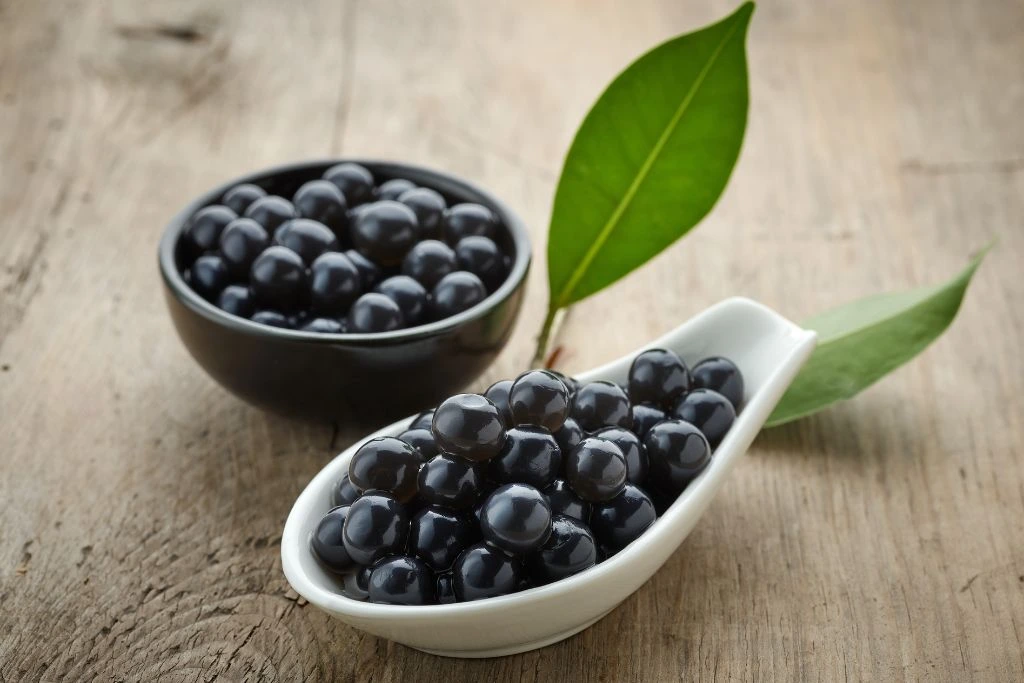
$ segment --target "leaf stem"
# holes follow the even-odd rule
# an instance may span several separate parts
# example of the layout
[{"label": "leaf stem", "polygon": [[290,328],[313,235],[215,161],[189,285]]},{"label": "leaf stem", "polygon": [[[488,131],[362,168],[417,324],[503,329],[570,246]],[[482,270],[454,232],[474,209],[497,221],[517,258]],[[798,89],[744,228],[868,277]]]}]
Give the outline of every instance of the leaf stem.
[{"label": "leaf stem", "polygon": [[537,339],[537,344],[530,367],[533,368],[541,368],[545,367],[545,360],[547,356],[549,346],[556,329],[556,321],[560,321],[562,316],[558,315],[565,309],[551,307],[548,311]]}]

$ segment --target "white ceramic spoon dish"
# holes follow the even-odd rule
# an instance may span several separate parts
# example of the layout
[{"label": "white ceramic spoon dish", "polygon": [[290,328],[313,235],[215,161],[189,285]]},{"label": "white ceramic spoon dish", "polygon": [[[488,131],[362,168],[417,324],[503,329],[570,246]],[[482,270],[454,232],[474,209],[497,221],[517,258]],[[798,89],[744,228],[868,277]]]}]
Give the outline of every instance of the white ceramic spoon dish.
[{"label": "white ceramic spoon dish", "polygon": [[[282,540],[283,571],[293,588],[309,602],[352,626],[433,654],[456,657],[484,657],[501,656],[539,648],[571,636],[596,622],[646,582],[676,549],[692,529],[740,456],[744,453],[815,346],[816,335],[793,324],[770,309],[748,299],[730,298],[708,309],[661,338],[616,361],[576,377],[583,383],[601,379],[624,383],[634,355],[649,347],[671,348],[691,366],[705,357],[721,355],[733,360],[743,373],[746,389],[744,408],[705,470],[643,535],[609,560],[574,576],[548,585],[505,596],[466,603],[428,606],[396,606],[359,602],[340,595],[340,580],[318,564],[310,548],[310,538],[320,518],[331,506],[331,493],[361,441],[340,454],[321,470],[299,496],[287,519]],[[410,423],[408,417],[367,437],[396,436]]]}]

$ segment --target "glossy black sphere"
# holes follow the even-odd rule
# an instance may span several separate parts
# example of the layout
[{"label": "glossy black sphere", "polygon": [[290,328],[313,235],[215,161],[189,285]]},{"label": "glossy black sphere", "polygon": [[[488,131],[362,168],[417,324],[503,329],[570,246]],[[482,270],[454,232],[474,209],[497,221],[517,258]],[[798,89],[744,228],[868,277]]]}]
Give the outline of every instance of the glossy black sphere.
[{"label": "glossy black sphere", "polygon": [[557,376],[544,370],[533,370],[521,374],[515,381],[510,391],[509,402],[514,422],[518,425],[537,425],[552,431],[558,430],[566,420],[571,405],[568,388]]},{"label": "glossy black sphere", "polygon": [[241,285],[230,285],[221,291],[217,298],[216,305],[221,309],[230,314],[244,318],[248,318],[254,313],[254,307],[253,298],[248,288]]},{"label": "glossy black sphere", "polygon": [[368,588],[369,600],[374,603],[398,605],[425,605],[434,603],[435,579],[434,574],[425,563],[414,557],[400,555],[383,560],[372,568]]},{"label": "glossy black sphere", "polygon": [[420,238],[420,230],[416,217],[412,210],[405,205],[393,200],[383,200],[363,207],[354,215],[350,231],[356,249],[375,262],[384,266],[396,266],[401,264],[406,254]]},{"label": "glossy black sphere", "polygon": [[621,387],[609,381],[597,381],[581,386],[574,396],[571,415],[584,431],[591,432],[606,426],[616,426],[628,428],[632,425],[631,401]]},{"label": "glossy black sphere", "polygon": [[445,243],[437,240],[427,239],[416,244],[406,255],[402,265],[403,274],[415,279],[427,289],[431,289],[446,275],[457,270],[455,252]]},{"label": "glossy black sphere", "polygon": [[415,417],[413,419],[408,427],[409,430],[418,429],[430,429],[432,424],[434,409],[428,409],[420,413]]},{"label": "glossy black sphere", "polygon": [[471,511],[478,527],[482,520],[482,512],[487,498],[494,489],[485,487],[487,489],[481,497],[479,504],[473,507]]},{"label": "glossy black sphere", "polygon": [[369,596],[369,581],[372,570],[370,566],[362,566],[348,572],[343,576],[342,583],[342,594],[351,599],[362,601],[366,601]]},{"label": "glossy black sphere", "polygon": [[228,224],[237,218],[237,214],[228,207],[219,205],[203,207],[191,217],[184,230],[183,238],[192,251],[196,254],[216,249],[221,234]]},{"label": "glossy black sphere", "polygon": [[374,291],[385,295],[397,304],[401,312],[404,327],[412,327],[421,323],[425,317],[427,306],[427,292],[419,282],[407,275],[395,275],[378,284]]},{"label": "glossy black sphere", "polygon": [[461,456],[474,461],[486,461],[498,454],[504,442],[506,434],[504,425],[498,408],[484,397],[477,394],[458,394],[447,399],[435,410],[432,420],[432,432],[438,445],[443,451]]},{"label": "glossy black sphere", "polygon": [[607,427],[594,432],[592,436],[598,438],[605,439],[617,445],[625,457],[627,469],[627,482],[638,485],[645,481],[648,471],[649,463],[647,451],[640,438],[631,430],[619,427]]},{"label": "glossy black sphere", "polygon": [[634,359],[629,372],[628,386],[630,400],[635,403],[649,403],[671,408],[677,399],[690,389],[691,381],[690,373],[684,363],[675,352],[665,349],[650,349],[637,355]]},{"label": "glossy black sphere", "polygon": [[265,250],[254,262],[250,274],[250,285],[257,302],[283,312],[291,311],[299,307],[305,294],[306,278],[305,265],[301,257],[293,251],[283,246],[272,246]]},{"label": "glossy black sphere", "polygon": [[647,494],[639,488],[628,483],[621,493],[611,500],[594,506],[590,520],[590,527],[594,536],[602,546],[616,553],[637,538],[655,522],[657,515],[653,502]]},{"label": "glossy black sphere", "polygon": [[662,409],[649,404],[641,403],[632,405],[633,419],[632,431],[642,440],[650,428],[667,417],[666,413]]},{"label": "glossy black sphere", "polygon": [[382,275],[380,268],[374,263],[353,248],[344,252],[344,254],[356,268],[359,272],[362,285],[363,291],[368,291],[381,279]]},{"label": "glossy black sphere", "polygon": [[443,572],[436,575],[436,602],[439,604],[452,604],[457,602],[454,587],[454,577],[452,572]]},{"label": "glossy black sphere", "polygon": [[368,293],[362,295],[352,306],[348,313],[347,324],[349,332],[356,333],[370,333],[391,331],[402,328],[404,323],[400,308],[391,298],[379,293]]},{"label": "glossy black sphere", "polygon": [[663,421],[650,429],[645,438],[645,444],[650,460],[652,478],[656,476],[662,487],[678,492],[682,491],[689,482],[704,470],[711,460],[711,449],[703,433],[694,425],[688,422],[673,419]]},{"label": "glossy black sphere", "polygon": [[686,421],[696,426],[702,431],[712,448],[717,447],[731,427],[736,417],[735,409],[729,399],[722,395],[709,389],[695,389],[682,398],[676,406],[674,412],[675,417]]},{"label": "glossy black sphere", "polygon": [[337,186],[326,180],[319,179],[310,181],[302,185],[293,197],[292,202],[297,212],[300,217],[316,221],[328,227],[339,239],[343,239],[347,236],[348,220],[348,209],[347,202],[343,194]]},{"label": "glossy black sphere", "polygon": [[323,254],[312,262],[309,275],[309,297],[311,310],[316,313],[331,316],[344,316],[359,296],[362,288],[360,274],[357,268],[345,254],[331,251]]},{"label": "glossy black sphere", "polygon": [[297,217],[297,213],[293,205],[288,200],[276,195],[269,195],[255,200],[246,210],[245,216],[254,220],[261,225],[271,234],[281,225],[287,221]]},{"label": "glossy black sphere", "polygon": [[568,376],[558,370],[549,369],[547,371],[559,378],[565,385],[569,391],[570,397],[574,397],[580,386],[580,383],[573,377]]},{"label": "glossy black sphere", "polygon": [[374,179],[372,173],[364,167],[358,164],[347,162],[332,166],[323,174],[323,178],[338,187],[345,197],[348,206],[353,207],[371,200],[373,195],[374,185]]},{"label": "glossy black sphere", "polygon": [[518,482],[541,488],[548,486],[561,471],[562,455],[557,442],[547,429],[531,425],[523,425],[507,430],[505,441],[498,455],[490,461],[488,473],[493,481],[504,484]]},{"label": "glossy black sphere", "polygon": [[190,287],[198,294],[208,300],[215,301],[220,293],[229,282],[230,278],[227,267],[221,258],[215,255],[205,255],[199,257],[192,265],[187,274],[187,281]]},{"label": "glossy black sphere", "polygon": [[483,236],[492,240],[496,237],[498,221],[492,211],[483,205],[472,203],[462,203],[451,207],[444,214],[442,232],[445,240],[450,244],[455,245],[462,239],[469,236]]},{"label": "glossy black sphere", "polygon": [[361,446],[352,457],[349,464],[349,477],[353,485],[362,492],[370,490],[388,492],[401,502],[407,502],[416,495],[419,469],[426,460],[420,452],[404,441],[393,437],[379,437],[370,440]]},{"label": "glossy black sphere", "polygon": [[431,505],[416,513],[412,519],[409,543],[409,551],[421,559],[437,572],[450,569],[458,557],[467,547],[479,540],[479,532],[475,521],[471,516],[438,506]]},{"label": "glossy black sphere", "polygon": [[694,387],[713,390],[724,396],[732,403],[734,408],[738,412],[743,402],[744,392],[744,379],[738,367],[731,361],[722,357],[713,357],[701,361],[692,369]]},{"label": "glossy black sphere", "polygon": [[432,434],[428,428],[419,428],[406,431],[400,434],[398,438],[416,449],[426,461],[438,454],[438,449]]},{"label": "glossy black sphere", "polygon": [[343,533],[344,545],[349,554],[358,564],[369,565],[389,554],[402,552],[405,547],[409,532],[409,518],[401,503],[388,494],[374,492],[362,496],[351,505],[345,523]]},{"label": "glossy black sphere", "polygon": [[294,327],[290,319],[282,313],[273,310],[265,309],[256,311],[250,319],[254,322],[273,327],[288,329]]},{"label": "glossy black sphere", "polygon": [[243,279],[248,277],[252,264],[259,255],[270,245],[270,238],[267,232],[259,223],[249,218],[239,218],[234,220],[225,227],[219,238],[219,247],[221,255],[231,274],[236,278]]},{"label": "glossy black sphere", "polygon": [[542,547],[530,556],[527,561],[527,567],[531,578],[535,584],[541,585],[569,577],[595,565],[597,561],[597,550],[595,541],[588,527],[577,519],[566,516],[553,516],[551,535]]},{"label": "glossy black sphere", "polygon": [[558,515],[568,516],[587,524],[589,518],[592,504],[578,497],[565,480],[557,479],[542,491],[548,500],[553,516]]},{"label": "glossy black sphere", "polygon": [[[561,427],[553,433],[553,434],[564,456],[574,449],[585,436],[584,432],[575,419],[568,417]],[[563,463],[565,459],[563,456]]]},{"label": "glossy black sphere", "polygon": [[471,507],[479,500],[483,487],[483,476],[478,465],[457,456],[442,453],[433,457],[420,469],[418,482],[420,498],[428,503],[455,509],[466,509]]},{"label": "glossy black sphere", "polygon": [[273,238],[274,243],[286,247],[299,254],[306,264],[310,264],[323,253],[336,250],[338,246],[337,239],[332,231],[325,225],[316,221],[304,218],[296,218],[283,223],[274,233]]},{"label": "glossy black sphere", "polygon": [[511,557],[499,550],[484,543],[479,543],[470,547],[459,556],[453,568],[454,589],[457,601],[465,602],[494,597],[512,593],[517,590],[523,570],[519,560]]},{"label": "glossy black sphere", "polygon": [[303,323],[298,327],[302,331],[324,334],[343,334],[347,329],[342,321],[332,318],[318,317],[309,319]]},{"label": "glossy black sphere", "polygon": [[433,319],[438,320],[449,317],[473,307],[484,300],[487,296],[487,289],[476,275],[463,271],[457,271],[447,275],[439,281],[432,291],[431,311]]},{"label": "glossy black sphere", "polygon": [[611,499],[622,491],[627,481],[627,467],[625,457],[620,448],[614,442],[594,437],[586,437],[567,455],[566,468],[566,480],[578,496],[584,500],[592,502],[599,502]]},{"label": "glossy black sphere", "polygon": [[320,520],[312,537],[311,545],[314,553],[326,567],[335,572],[343,572],[353,567],[355,563],[345,548],[343,540],[343,529],[349,509],[349,507],[336,507],[330,511]]},{"label": "glossy black sphere", "polygon": [[256,200],[266,196],[266,192],[260,187],[254,184],[248,183],[243,183],[233,187],[225,193],[222,200],[222,204],[226,206],[239,215],[243,215],[250,205]]},{"label": "glossy black sphere", "polygon": [[350,505],[361,495],[358,489],[352,484],[347,471],[335,486],[332,492],[332,503],[336,506],[345,506]]},{"label": "glossy black sphere", "polygon": [[458,268],[473,273],[479,277],[490,292],[496,290],[504,280],[507,274],[505,256],[490,238],[479,236],[471,236],[460,239],[455,248]]},{"label": "glossy black sphere", "polygon": [[419,187],[405,192],[397,199],[402,203],[410,207],[416,215],[421,229],[422,238],[434,239],[440,237],[441,224],[446,203],[443,197],[433,189]]},{"label": "glossy black sphere", "polygon": [[497,406],[500,412],[506,428],[514,427],[514,423],[509,402],[510,391],[513,384],[513,380],[501,380],[491,385],[484,393],[485,397]]},{"label": "glossy black sphere", "polygon": [[[646,491],[654,505],[656,513],[659,517],[665,514],[665,513],[677,499],[680,491],[672,489],[671,485],[667,486],[660,486],[662,485],[652,486],[649,481]],[[665,490],[666,488],[671,490]]]},{"label": "glossy black sphere", "polygon": [[375,195],[378,200],[398,200],[401,195],[408,191],[416,188],[416,185],[410,180],[399,178],[384,181],[376,190]]},{"label": "glossy black sphere", "polygon": [[489,495],[481,510],[480,528],[485,540],[495,546],[509,553],[517,555],[527,554],[539,548],[547,539],[550,533],[551,521],[551,509],[545,496],[535,487],[519,483],[511,483],[500,486]]}]

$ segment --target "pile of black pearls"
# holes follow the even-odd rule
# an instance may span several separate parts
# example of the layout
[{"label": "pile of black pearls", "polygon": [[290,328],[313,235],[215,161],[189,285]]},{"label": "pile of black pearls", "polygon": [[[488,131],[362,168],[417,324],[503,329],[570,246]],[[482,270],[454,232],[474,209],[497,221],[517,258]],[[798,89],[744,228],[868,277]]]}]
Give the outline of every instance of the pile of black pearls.
[{"label": "pile of black pearls", "polygon": [[334,492],[334,507],[320,521],[312,537],[312,550],[326,569],[339,575],[342,594],[357,600],[400,605],[447,604],[505,595],[572,576],[614,555],[640,536],[710,462],[713,451],[729,431],[743,400],[744,386],[740,370],[727,358],[709,358],[695,365],[692,372],[673,351],[652,348],[634,358],[626,387],[602,380],[583,385],[555,371],[535,370],[495,383],[483,394],[458,394],[416,417],[400,436],[371,439],[358,449]]},{"label": "pile of black pearls", "polygon": [[447,206],[445,198],[434,190],[397,177],[377,185],[369,169],[354,163],[342,163],[328,169],[321,178],[305,182],[288,201],[253,184],[240,184],[225,192],[220,204],[204,207],[192,216],[182,232],[186,257],[185,280],[194,291],[230,314],[271,326],[323,333],[367,333],[391,331],[449,317],[480,303],[505,280],[512,258],[500,250],[499,221],[489,208],[472,202]]}]

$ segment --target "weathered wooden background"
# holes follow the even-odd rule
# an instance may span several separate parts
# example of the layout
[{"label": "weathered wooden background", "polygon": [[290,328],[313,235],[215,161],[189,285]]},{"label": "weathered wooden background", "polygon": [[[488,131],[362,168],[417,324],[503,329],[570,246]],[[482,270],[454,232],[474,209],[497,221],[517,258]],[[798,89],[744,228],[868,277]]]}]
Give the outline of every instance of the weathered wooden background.
[{"label": "weathered wooden background", "polygon": [[164,222],[193,194],[239,173],[287,160],[347,154],[411,160],[473,177],[519,207],[533,230],[538,260],[528,304],[511,345],[478,387],[523,368],[544,306],[543,236],[562,155],[588,105],[620,67],[657,42],[725,15],[733,2],[519,0],[515,2],[194,0],[172,2],[0,0],[0,680],[531,680],[1022,680],[1024,676],[1024,371],[1020,365],[1024,323],[1024,4],[1016,0],[764,1],[751,31],[752,111],[745,147],[732,183],[709,221],[642,271],[578,307],[564,331],[564,369],[579,370],[618,356],[723,297],[742,292],[797,318],[864,294],[940,281],[995,235],[1001,242],[980,271],[953,329],[916,361],[848,405],[762,435],[691,537],[649,584],[591,630],[544,650],[488,661],[443,660],[360,634],[297,600],[281,575],[278,546],[283,521],[297,493],[324,462],[358,435],[269,416],[227,395],[194,364],[176,338],[162,303],[154,250]]}]

